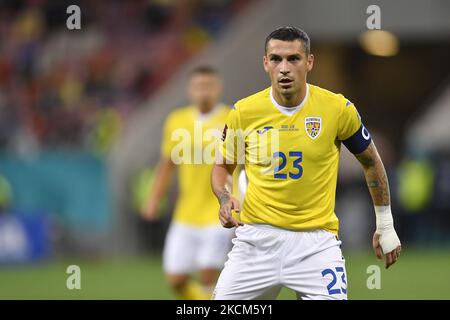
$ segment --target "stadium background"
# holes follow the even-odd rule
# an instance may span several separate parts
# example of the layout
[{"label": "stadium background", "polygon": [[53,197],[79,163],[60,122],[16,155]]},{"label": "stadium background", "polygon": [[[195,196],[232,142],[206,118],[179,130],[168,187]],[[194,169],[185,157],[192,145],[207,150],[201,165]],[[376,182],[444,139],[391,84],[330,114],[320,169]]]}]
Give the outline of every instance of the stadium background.
[{"label": "stadium background", "polygon": [[[391,270],[381,272],[381,290],[370,290],[366,287],[367,267],[372,264],[383,265],[372,255],[370,246],[374,223],[373,209],[359,165],[347,152],[343,152],[337,194],[336,212],[341,221],[341,236],[348,269],[349,299],[450,299],[450,77],[450,3],[438,0],[426,1],[274,1],[214,0],[70,1],[29,0],[0,2],[0,299],[174,299],[164,280],[160,255],[176,193],[173,187],[161,219],[154,223],[143,222],[138,213],[144,201],[159,152],[162,123],[168,113],[185,102],[184,87],[189,71],[196,65],[210,63],[222,72],[225,83],[224,101],[230,104],[239,98],[257,91],[269,84],[261,66],[264,37],[277,26],[292,24],[305,29],[310,35],[316,60],[309,82],[343,94],[355,104],[376,141],[389,175],[396,226],[403,245],[402,258]],[[366,32],[367,6],[377,4],[381,10],[381,28],[387,32]],[[75,3],[81,7],[81,30],[68,30],[66,7]],[[78,265],[81,269],[81,290],[67,290],[68,265]],[[285,289],[279,298],[293,299],[293,293]]]}]

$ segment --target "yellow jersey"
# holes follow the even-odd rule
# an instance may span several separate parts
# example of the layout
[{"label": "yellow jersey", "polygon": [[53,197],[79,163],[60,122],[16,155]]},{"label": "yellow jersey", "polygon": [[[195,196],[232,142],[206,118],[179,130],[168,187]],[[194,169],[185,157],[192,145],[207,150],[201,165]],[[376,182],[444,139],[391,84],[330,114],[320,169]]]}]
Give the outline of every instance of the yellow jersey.
[{"label": "yellow jersey", "polygon": [[[191,225],[202,226],[219,223],[218,213],[219,205],[211,189],[211,173],[215,155],[215,145],[218,149],[223,126],[231,107],[219,105],[206,115],[202,115],[195,106],[187,106],[173,111],[167,118],[164,125],[161,152],[162,156],[171,158],[177,166],[178,176],[178,194],[173,219],[178,222]],[[206,151],[210,150],[210,156],[206,158]]]},{"label": "yellow jersey", "polygon": [[248,179],[248,186],[240,216],[242,223],[267,224],[287,229],[302,231],[303,230],[323,229],[338,235],[338,219],[334,211],[339,155],[342,142],[348,142],[347,146],[354,153],[362,152],[369,144],[372,138],[362,124],[360,117],[354,105],[343,96],[312,85],[308,84],[305,97],[300,106],[289,108],[278,105],[274,98],[270,87],[237,102],[228,116],[221,143],[221,152],[228,163],[245,163],[245,169]]}]

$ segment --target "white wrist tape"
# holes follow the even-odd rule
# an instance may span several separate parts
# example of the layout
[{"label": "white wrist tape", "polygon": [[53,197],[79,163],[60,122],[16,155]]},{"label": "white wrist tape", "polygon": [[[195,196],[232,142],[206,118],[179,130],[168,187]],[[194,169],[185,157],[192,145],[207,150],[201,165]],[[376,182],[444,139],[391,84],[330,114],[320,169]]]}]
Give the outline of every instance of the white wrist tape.
[{"label": "white wrist tape", "polygon": [[385,231],[387,231],[394,228],[393,223],[393,219],[391,211],[391,207],[390,205],[388,206],[375,206],[376,222],[376,232],[380,234],[381,234]]},{"label": "white wrist tape", "polygon": [[400,241],[396,233],[394,228],[393,219],[391,211],[391,206],[375,206],[376,222],[376,231],[380,236],[380,243],[383,253],[388,253],[395,249],[400,245]]}]

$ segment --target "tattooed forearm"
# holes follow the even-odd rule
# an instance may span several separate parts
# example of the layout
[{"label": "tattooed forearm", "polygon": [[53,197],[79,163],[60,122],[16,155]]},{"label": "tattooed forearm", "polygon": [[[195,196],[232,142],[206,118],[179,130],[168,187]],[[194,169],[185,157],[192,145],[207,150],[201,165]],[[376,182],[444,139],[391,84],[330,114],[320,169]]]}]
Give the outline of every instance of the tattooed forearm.
[{"label": "tattooed forearm", "polygon": [[357,155],[356,156],[364,168],[364,172],[367,183],[374,205],[379,206],[385,206],[390,205],[390,194],[388,180],[383,164],[373,143],[363,152]]},{"label": "tattooed forearm", "polygon": [[228,201],[231,196],[232,190],[232,175],[236,165],[231,166],[214,164],[211,175],[211,184],[212,190],[216,196],[219,201],[220,205],[221,205]]},{"label": "tattooed forearm", "polygon": [[367,149],[361,153],[354,156],[356,156],[356,157],[363,167],[370,167],[374,165],[375,163],[375,159],[373,158],[377,156],[377,152],[374,145],[371,143]]},{"label": "tattooed forearm", "polygon": [[372,167],[367,167],[364,171],[366,178],[367,183],[374,205],[381,206],[385,206],[390,205],[390,196],[389,187],[386,174],[381,161],[378,165],[378,163]]},{"label": "tattooed forearm", "polygon": [[380,186],[380,185],[379,181],[368,181],[367,184],[369,188],[376,188]]},{"label": "tattooed forearm", "polygon": [[230,199],[230,194],[228,190],[225,190],[221,192],[219,196],[219,200],[220,206],[221,206],[227,203]]}]

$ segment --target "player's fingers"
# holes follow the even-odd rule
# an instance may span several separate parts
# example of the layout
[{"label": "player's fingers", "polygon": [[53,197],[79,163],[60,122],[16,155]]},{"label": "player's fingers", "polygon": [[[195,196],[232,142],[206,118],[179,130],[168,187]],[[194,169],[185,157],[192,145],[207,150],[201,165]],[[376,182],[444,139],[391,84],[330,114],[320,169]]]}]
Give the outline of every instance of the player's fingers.
[{"label": "player's fingers", "polygon": [[398,257],[399,257],[401,252],[401,246],[399,246],[396,248],[397,256]]},{"label": "player's fingers", "polygon": [[223,227],[224,226],[225,226],[227,221],[226,220],[223,216],[222,218],[222,215],[219,215],[219,219]]},{"label": "player's fingers", "polygon": [[219,213],[219,219],[222,225],[224,226],[226,222],[226,220],[223,216],[220,210]]},{"label": "player's fingers", "polygon": [[240,204],[238,200],[234,199],[232,199],[232,205],[235,212],[240,212]]},{"label": "player's fingers", "polygon": [[219,216],[220,220],[224,222],[225,224],[228,220],[229,214],[225,208],[223,208],[225,207],[221,208],[219,212]]},{"label": "player's fingers", "polygon": [[393,249],[395,250],[392,250],[391,254],[394,261],[396,261],[398,258],[397,249]]},{"label": "player's fingers", "polygon": [[236,225],[235,226],[237,227],[245,225],[240,221],[236,219],[233,219],[236,221]]},{"label": "player's fingers", "polygon": [[221,223],[223,227],[228,228],[232,228],[233,226],[233,224],[229,222],[226,218],[222,217],[219,217]]},{"label": "player's fingers", "polygon": [[[238,200],[236,199],[232,199],[233,209],[236,213],[239,213],[240,211],[240,204]],[[242,225],[244,224],[237,219],[233,219],[235,220],[237,224],[236,227],[239,226],[244,226]]]},{"label": "player's fingers", "polygon": [[225,205],[221,207],[219,213],[220,211],[220,216],[224,217],[226,219],[231,215],[230,212],[230,207],[229,205]]},{"label": "player's fingers", "polygon": [[379,241],[379,235],[375,233],[373,239],[373,244],[372,242],[374,252],[377,258],[380,260],[383,258],[382,250]]},{"label": "player's fingers", "polygon": [[221,216],[225,224],[224,226],[228,227],[233,226],[235,225],[233,217],[231,215],[230,205],[224,205],[220,210],[220,218]]},{"label": "player's fingers", "polygon": [[375,253],[376,257],[380,260],[382,260],[383,257],[382,252],[381,246],[378,246],[374,248]]},{"label": "player's fingers", "polygon": [[391,256],[391,264],[387,267],[389,267],[396,262],[398,257],[397,256],[395,248],[390,254]]},{"label": "player's fingers", "polygon": [[389,267],[393,262],[393,258],[391,253],[387,253],[385,256],[386,258],[386,262],[385,266],[387,270]]},{"label": "player's fingers", "polygon": [[396,263],[397,259],[396,255],[394,254],[396,253],[392,254],[392,260],[388,267],[386,268],[388,268],[394,264]]},{"label": "player's fingers", "polygon": [[386,254],[385,257],[385,269],[388,269],[389,265],[390,265],[391,259],[389,254]]},{"label": "player's fingers", "polygon": [[231,216],[228,218],[228,221],[231,225],[235,227],[239,227],[240,224]]}]

